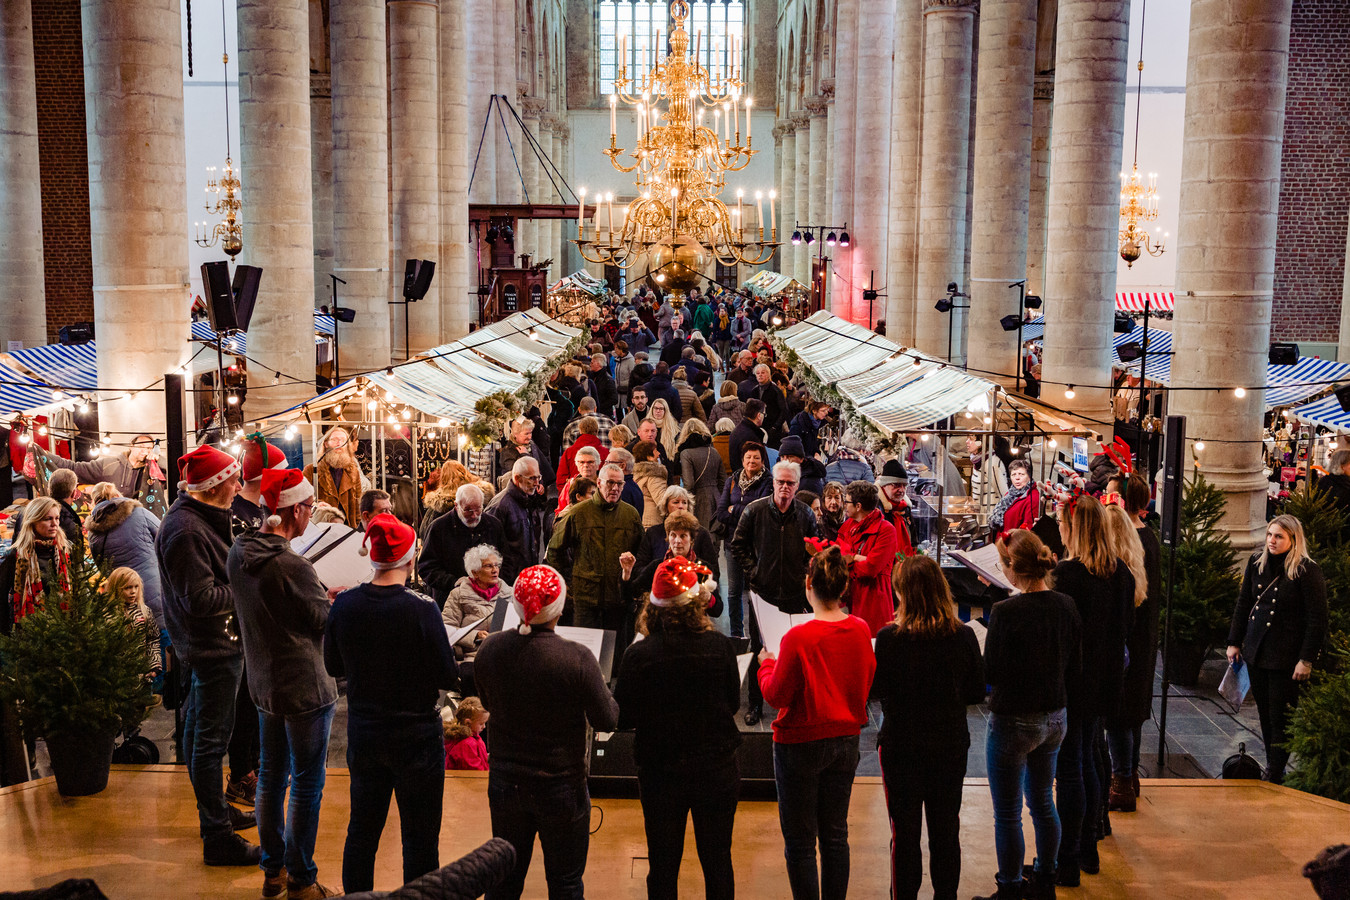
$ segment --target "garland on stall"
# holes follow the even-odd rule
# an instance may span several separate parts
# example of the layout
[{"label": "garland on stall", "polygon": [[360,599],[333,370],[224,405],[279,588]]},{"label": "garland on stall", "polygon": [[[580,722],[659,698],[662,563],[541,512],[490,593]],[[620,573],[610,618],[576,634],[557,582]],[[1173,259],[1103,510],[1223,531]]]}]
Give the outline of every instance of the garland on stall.
[{"label": "garland on stall", "polygon": [[855,436],[866,443],[867,448],[873,452],[894,450],[895,440],[881,430],[868,418],[858,411],[852,400],[841,393],[834,384],[823,382],[812,368],[801,360],[797,353],[774,334],[769,337],[778,359],[787,363],[790,369],[805,385],[812,397],[829,403],[840,411],[845,423]]},{"label": "garland on stall", "polygon": [[526,373],[526,383],[515,392],[499,391],[482,398],[475,403],[476,416],[469,424],[466,431],[471,448],[481,449],[504,436],[510,423],[543,399],[548,384],[563,365],[571,362],[576,353],[589,344],[591,334],[589,329],[584,329],[556,355],[543,363],[538,369]]}]

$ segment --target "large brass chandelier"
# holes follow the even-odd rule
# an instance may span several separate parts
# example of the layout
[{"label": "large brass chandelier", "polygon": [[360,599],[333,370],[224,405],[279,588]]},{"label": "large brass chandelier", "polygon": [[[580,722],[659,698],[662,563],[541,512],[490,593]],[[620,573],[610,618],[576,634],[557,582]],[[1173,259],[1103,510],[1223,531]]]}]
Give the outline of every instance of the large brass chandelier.
[{"label": "large brass chandelier", "polygon": [[[619,172],[634,173],[638,197],[627,205],[616,231],[612,193],[596,195],[593,232],[588,236],[584,223],[587,211],[585,188],[579,190],[577,245],[586,261],[627,268],[644,258],[650,263],[685,258],[690,246],[709,253],[725,265],[757,265],[769,260],[778,245],[774,191],[768,191],[769,216],[765,225],[763,192],[756,192],[753,222],[744,189],[737,189],[734,209],[721,202],[727,172],[743,171],[753,155],[750,119],[753,100],[744,95],[745,81],[733,40],[728,65],[716,75],[698,63],[700,34],[690,55],[690,37],[684,28],[690,7],[682,0],[670,4],[673,26],[669,36],[670,52],[662,61],[658,47],[653,47],[649,69],[628,78],[626,37],[621,41],[610,103],[611,143],[604,153]],[[637,137],[629,165],[622,158],[629,150],[617,146],[617,108],[620,100],[633,109]],[[607,204],[607,229],[601,230],[601,206]],[[740,132],[743,112],[745,133]]]},{"label": "large brass chandelier", "polygon": [[1137,65],[1138,77],[1136,96],[1136,127],[1134,139],[1134,156],[1131,174],[1121,173],[1121,228],[1119,234],[1119,255],[1126,261],[1128,269],[1145,252],[1154,257],[1163,254],[1165,233],[1160,236],[1161,228],[1155,228],[1155,234],[1151,235],[1139,224],[1155,221],[1158,216],[1159,199],[1156,188],[1157,173],[1149,173],[1147,186],[1143,181],[1138,165],[1138,148],[1142,98],[1143,46],[1143,25],[1146,0],[1144,0],[1141,15],[1140,57]]}]

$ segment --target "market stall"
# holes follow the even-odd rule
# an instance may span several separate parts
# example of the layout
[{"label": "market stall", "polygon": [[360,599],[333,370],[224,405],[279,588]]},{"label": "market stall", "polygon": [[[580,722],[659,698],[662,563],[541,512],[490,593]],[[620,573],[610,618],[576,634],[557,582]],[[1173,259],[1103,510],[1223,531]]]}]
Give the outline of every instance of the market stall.
[{"label": "market stall", "polygon": [[598,314],[599,305],[608,294],[608,285],[585,270],[581,270],[558,280],[548,288],[544,309],[547,314],[567,325],[579,328],[583,327]]}]

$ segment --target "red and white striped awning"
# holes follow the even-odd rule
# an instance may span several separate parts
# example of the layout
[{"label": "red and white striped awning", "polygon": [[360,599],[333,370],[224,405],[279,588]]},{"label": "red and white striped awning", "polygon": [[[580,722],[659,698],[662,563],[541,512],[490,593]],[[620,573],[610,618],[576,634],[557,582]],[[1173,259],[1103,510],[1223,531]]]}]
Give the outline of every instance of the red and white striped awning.
[{"label": "red and white striped awning", "polygon": [[1163,311],[1170,312],[1174,310],[1174,292],[1158,293],[1123,292],[1116,292],[1116,310],[1126,312],[1144,312],[1146,298],[1151,312],[1158,312]]}]

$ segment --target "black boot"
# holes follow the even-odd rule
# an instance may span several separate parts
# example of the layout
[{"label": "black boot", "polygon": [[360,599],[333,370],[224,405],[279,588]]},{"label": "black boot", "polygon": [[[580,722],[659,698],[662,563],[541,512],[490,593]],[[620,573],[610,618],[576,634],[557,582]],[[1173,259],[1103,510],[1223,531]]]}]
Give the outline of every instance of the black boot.
[{"label": "black boot", "polygon": [[210,837],[204,840],[203,856],[205,864],[209,866],[255,866],[259,864],[261,851],[259,846],[251,844],[236,834]]},{"label": "black boot", "polygon": [[228,815],[232,829],[236,832],[256,827],[256,818],[255,813],[243,811],[227,803]]},{"label": "black boot", "polygon": [[1026,896],[1023,892],[1026,881],[1020,881],[1014,884],[1005,884],[996,882],[996,890],[992,895],[975,897],[971,900],[1022,900]]},{"label": "black boot", "polygon": [[1100,862],[1098,849],[1096,841],[1085,841],[1080,851],[1079,867],[1084,874],[1095,875],[1100,872]]},{"label": "black boot", "polygon": [[756,726],[760,723],[762,716],[762,707],[750,707],[745,713],[743,717],[744,724],[748,727]]},{"label": "black boot", "polygon": [[1027,900],[1056,900],[1056,876],[1053,870],[1040,873],[1036,872],[1034,865],[1025,865],[1023,869],[1023,897]]}]

